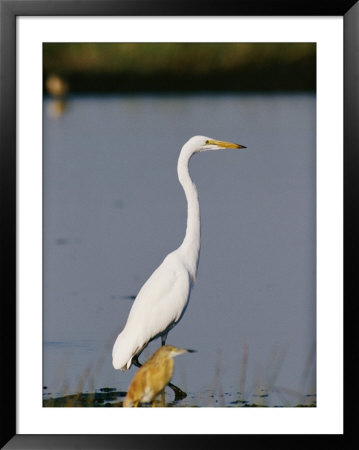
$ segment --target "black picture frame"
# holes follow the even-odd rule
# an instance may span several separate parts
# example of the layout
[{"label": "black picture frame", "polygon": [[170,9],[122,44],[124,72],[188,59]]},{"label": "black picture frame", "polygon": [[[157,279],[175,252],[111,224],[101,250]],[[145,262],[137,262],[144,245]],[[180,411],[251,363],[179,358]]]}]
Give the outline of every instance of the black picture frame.
[{"label": "black picture frame", "polygon": [[[217,446],[260,444],[270,441],[277,447],[288,445],[287,439],[296,438],[299,445],[309,445],[324,437],[329,438],[337,448],[344,446],[343,439],[353,431],[355,415],[346,415],[344,435],[338,435],[197,435],[16,435],[16,428],[16,17],[23,16],[237,16],[343,16],[344,22],[344,214],[344,273],[345,292],[348,297],[345,307],[346,348],[344,353],[346,374],[355,374],[355,350],[347,345],[355,341],[354,324],[356,298],[351,303],[349,296],[353,290],[357,275],[357,264],[348,262],[354,260],[356,247],[358,224],[356,217],[357,201],[356,192],[358,167],[359,79],[358,44],[359,40],[359,5],[357,0],[299,0],[292,2],[277,0],[228,1],[176,0],[0,0],[1,73],[0,78],[0,136],[1,172],[0,176],[4,231],[1,235],[3,244],[3,283],[6,287],[2,302],[2,324],[1,328],[2,346],[2,403],[1,446],[6,449],[29,448],[43,449],[54,448],[74,448],[95,449],[126,448],[130,449],[199,447],[205,439]],[[354,391],[347,387],[345,395],[346,410],[352,399],[348,395]]]}]

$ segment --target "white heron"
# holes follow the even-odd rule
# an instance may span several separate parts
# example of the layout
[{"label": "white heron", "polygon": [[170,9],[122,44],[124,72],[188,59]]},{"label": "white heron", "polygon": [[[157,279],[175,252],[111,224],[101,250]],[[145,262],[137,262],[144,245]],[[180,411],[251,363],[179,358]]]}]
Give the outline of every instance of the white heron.
[{"label": "white heron", "polygon": [[167,255],[163,261],[141,288],[133,304],[124,328],[115,341],[112,354],[113,365],[115,369],[126,370],[130,368],[132,363],[139,366],[138,357],[148,343],[157,337],[161,337],[162,345],[165,345],[168,332],[177,324],[183,315],[189,300],[191,288],[196,278],[200,248],[200,214],[197,190],[190,177],[188,166],[190,158],[196,153],[210,150],[233,149],[247,148],[238,144],[216,140],[205,136],[194,136],[185,143],[180,152],[177,168],[179,182],[183,187],[187,202],[187,224],[185,236],[181,245],[175,250]]}]

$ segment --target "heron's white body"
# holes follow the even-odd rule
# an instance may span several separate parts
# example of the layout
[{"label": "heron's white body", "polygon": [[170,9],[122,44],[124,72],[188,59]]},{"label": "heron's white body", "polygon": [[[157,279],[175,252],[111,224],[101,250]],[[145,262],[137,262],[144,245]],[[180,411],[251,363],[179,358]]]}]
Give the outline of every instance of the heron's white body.
[{"label": "heron's white body", "polygon": [[177,167],[179,180],[184,190],[187,201],[187,226],[184,240],[179,248],[167,255],[161,264],[152,274],[142,287],[137,296],[131,309],[124,329],[118,336],[114,345],[112,355],[114,369],[128,370],[132,363],[132,358],[140,353],[152,339],[162,335],[165,339],[169,330],[180,320],[187,306],[192,285],[195,280],[198,266],[200,246],[200,217],[198,197],[196,188],[189,175],[188,164],[191,157],[194,153],[207,150],[217,150],[223,148],[243,148],[241,146],[211,139],[203,136],[194,136],[181,149]]},{"label": "heron's white body", "polygon": [[113,350],[113,366],[117,369],[125,370],[130,367],[133,356],[140,353],[150,340],[159,335],[167,333],[179,320],[189,300],[191,285],[191,281],[188,272],[181,263],[180,248],[167,256],[162,263],[153,273],[143,286],[138,294],[129,314],[125,327],[116,340]]}]

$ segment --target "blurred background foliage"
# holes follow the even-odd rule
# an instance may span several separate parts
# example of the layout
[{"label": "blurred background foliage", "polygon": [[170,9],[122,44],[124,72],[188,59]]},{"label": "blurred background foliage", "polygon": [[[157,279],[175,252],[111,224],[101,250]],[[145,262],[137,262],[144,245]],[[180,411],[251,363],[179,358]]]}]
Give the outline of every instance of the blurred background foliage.
[{"label": "blurred background foliage", "polygon": [[67,92],[92,92],[96,93],[137,92],[230,91],[316,91],[316,43],[43,43],[44,90],[57,95]]}]

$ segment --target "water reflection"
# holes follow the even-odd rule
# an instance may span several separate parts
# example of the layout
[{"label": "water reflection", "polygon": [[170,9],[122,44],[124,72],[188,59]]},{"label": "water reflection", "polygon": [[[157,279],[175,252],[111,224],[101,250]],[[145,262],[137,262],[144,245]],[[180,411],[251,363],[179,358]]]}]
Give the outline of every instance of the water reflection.
[{"label": "water reflection", "polygon": [[46,111],[49,117],[56,119],[62,116],[65,112],[68,106],[68,104],[66,100],[62,99],[52,99],[48,102]]},{"label": "water reflection", "polygon": [[69,85],[63,78],[55,74],[53,74],[48,76],[45,82],[45,86],[47,91],[51,98],[47,105],[47,113],[50,117],[54,118],[58,118],[63,115],[67,108],[67,102],[66,97],[68,93],[69,89]]}]

